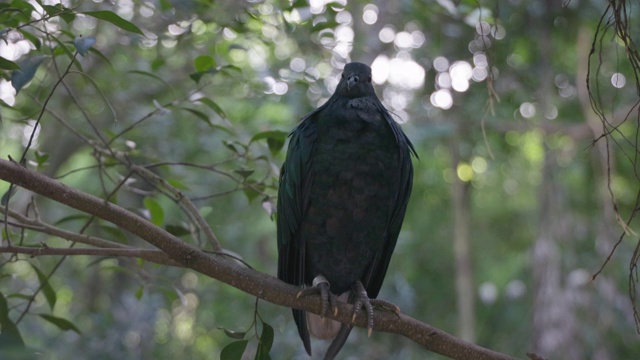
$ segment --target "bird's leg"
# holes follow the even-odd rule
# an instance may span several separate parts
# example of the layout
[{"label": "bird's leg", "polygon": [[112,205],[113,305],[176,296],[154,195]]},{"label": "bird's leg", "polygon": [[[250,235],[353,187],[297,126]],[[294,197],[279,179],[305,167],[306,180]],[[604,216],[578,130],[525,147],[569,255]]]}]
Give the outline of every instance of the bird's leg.
[{"label": "bird's leg", "polygon": [[306,288],[302,290],[297,294],[297,298],[298,298],[314,294],[320,295],[322,303],[322,309],[321,316],[324,317],[328,314],[329,308],[333,309],[333,313],[334,317],[338,313],[337,300],[334,294],[329,291],[330,285],[329,281],[322,275],[319,275],[314,278],[311,288]]},{"label": "bird's leg", "polygon": [[392,312],[399,316],[400,310],[398,306],[387,301],[375,299],[370,299],[363,284],[359,281],[355,282],[353,290],[355,294],[354,307],[352,319],[352,323],[355,320],[359,312],[364,308],[366,312],[367,322],[368,336],[371,336],[374,323],[374,306],[382,308]]}]

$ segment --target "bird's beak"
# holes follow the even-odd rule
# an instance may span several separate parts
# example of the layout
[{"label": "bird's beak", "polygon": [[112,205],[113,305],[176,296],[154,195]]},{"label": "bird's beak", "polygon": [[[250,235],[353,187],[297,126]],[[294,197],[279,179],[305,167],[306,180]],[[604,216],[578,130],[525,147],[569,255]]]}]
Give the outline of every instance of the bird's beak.
[{"label": "bird's beak", "polygon": [[347,89],[350,90],[353,86],[359,82],[359,78],[357,75],[351,74],[347,76]]}]

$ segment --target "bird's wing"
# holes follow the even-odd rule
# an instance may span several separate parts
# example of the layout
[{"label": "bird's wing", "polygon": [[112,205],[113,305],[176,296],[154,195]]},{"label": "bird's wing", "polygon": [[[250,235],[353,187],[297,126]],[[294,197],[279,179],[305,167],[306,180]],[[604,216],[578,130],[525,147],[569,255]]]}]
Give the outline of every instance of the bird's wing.
[{"label": "bird's wing", "polygon": [[[316,135],[315,115],[326,107],[326,104],[306,115],[302,120],[301,124],[292,131],[285,161],[281,169],[277,208],[277,232],[279,257],[278,266],[278,278],[292,285],[303,286],[305,277],[305,248],[304,239],[300,238],[298,231],[307,207],[309,190],[312,180],[312,163],[311,154]],[[309,334],[306,321],[306,317],[303,311],[293,309],[293,315],[301,338],[308,353],[311,353]]]},{"label": "bird's wing", "polygon": [[325,107],[324,105],[303,117],[302,121],[290,134],[290,140],[285,161],[281,169],[279,185],[277,209],[277,232],[279,256],[278,277],[285,282],[295,285],[302,285],[304,280],[304,248],[303,239],[299,239],[296,235],[307,207],[309,189],[312,179],[312,163],[311,154],[316,135],[315,115]]},{"label": "bird's wing", "polygon": [[410,141],[382,104],[378,104],[380,110],[384,115],[386,121],[389,125],[395,137],[399,150],[400,171],[396,175],[398,178],[396,196],[393,202],[387,225],[387,229],[383,246],[376,256],[368,274],[365,278],[363,283],[370,298],[376,298],[381,287],[387,271],[389,263],[399,235],[412,189],[413,177],[413,168],[411,160],[412,155],[417,156],[414,148]]}]

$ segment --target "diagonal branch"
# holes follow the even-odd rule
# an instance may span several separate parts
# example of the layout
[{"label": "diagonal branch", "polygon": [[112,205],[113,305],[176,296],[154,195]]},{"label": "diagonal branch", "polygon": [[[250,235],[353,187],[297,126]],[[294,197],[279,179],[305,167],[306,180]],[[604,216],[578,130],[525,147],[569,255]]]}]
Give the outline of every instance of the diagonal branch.
[{"label": "diagonal branch", "polygon": [[[309,297],[297,298],[298,288],[280,281],[272,276],[244,267],[222,255],[210,255],[186,243],[135,214],[114,204],[72,188],[39,173],[27,169],[15,162],[0,160],[0,179],[10,182],[60,203],[106,220],[136,235],[166,253],[168,257],[179,264],[216,279],[252,295],[278,305],[304,310],[317,314],[321,312],[322,305],[319,297]],[[454,359],[495,360],[506,360],[515,358],[461,340],[445,332],[403,314],[399,315],[381,311],[375,311],[374,330],[399,334],[412,340],[429,350]],[[352,305],[339,302],[337,315],[330,314],[329,318],[347,323],[351,323]],[[354,325],[365,328],[368,320],[362,312],[355,320]]]}]

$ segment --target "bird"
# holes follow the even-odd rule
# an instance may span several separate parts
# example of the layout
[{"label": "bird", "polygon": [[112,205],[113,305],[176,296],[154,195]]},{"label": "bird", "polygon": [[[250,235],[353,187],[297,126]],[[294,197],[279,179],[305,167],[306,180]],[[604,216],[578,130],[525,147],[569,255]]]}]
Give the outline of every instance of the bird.
[{"label": "bird", "polygon": [[352,62],[345,65],[339,82],[333,95],[321,106],[305,115],[290,134],[286,156],[280,172],[277,209],[278,279],[302,288],[298,296],[321,295],[323,312],[320,316],[293,308],[293,317],[306,352],[311,356],[310,335],[322,339],[334,339],[323,357],[327,360],[335,358],[346,341],[353,326],[324,318],[340,300],[354,305],[353,320],[363,308],[366,312],[370,336],[373,325],[373,306],[382,306],[399,314],[399,308],[390,303],[377,299],[399,235],[411,193],[413,178],[412,156],[418,157],[414,147],[399,125],[377,97],[372,82],[372,70],[367,64]]}]

